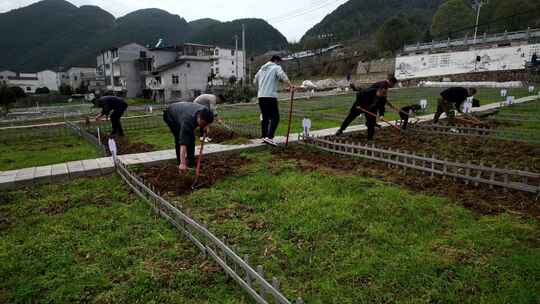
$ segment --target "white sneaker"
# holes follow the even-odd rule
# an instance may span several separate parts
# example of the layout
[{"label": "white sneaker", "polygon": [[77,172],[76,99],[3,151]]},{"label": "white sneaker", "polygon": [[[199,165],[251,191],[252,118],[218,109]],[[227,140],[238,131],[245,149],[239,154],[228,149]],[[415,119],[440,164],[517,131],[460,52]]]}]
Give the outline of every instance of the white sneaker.
[{"label": "white sneaker", "polygon": [[275,147],[279,146],[273,141],[273,139],[268,138],[264,138],[263,141],[265,143],[273,146]]},{"label": "white sneaker", "polygon": [[209,143],[213,140],[210,138],[209,138],[200,137],[200,141],[202,142],[203,140],[205,143]]}]

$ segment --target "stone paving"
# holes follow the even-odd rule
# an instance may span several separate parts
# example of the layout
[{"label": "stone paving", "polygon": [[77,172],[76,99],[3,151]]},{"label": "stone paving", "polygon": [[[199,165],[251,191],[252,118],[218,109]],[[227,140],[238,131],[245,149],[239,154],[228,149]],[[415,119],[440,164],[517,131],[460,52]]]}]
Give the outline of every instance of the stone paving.
[{"label": "stone paving", "polygon": [[[110,174],[115,171],[114,164],[112,157],[84,160],[58,164],[7,171],[0,171],[0,190],[10,189],[28,186],[36,184],[58,182],[83,177],[92,177]],[[137,154],[123,155],[118,156],[119,160],[128,165],[150,165],[172,160],[176,158],[174,149]],[[230,145],[210,144],[205,146],[204,154],[211,154],[259,148],[266,146],[259,140],[252,140],[250,143],[242,145]],[[474,108],[472,112],[481,112],[496,109],[501,107],[502,103],[493,103],[478,108]],[[338,128],[331,128],[312,132],[312,135],[319,136],[326,136],[335,134]],[[360,125],[347,128],[346,133],[350,133],[365,130],[366,126]],[[520,99],[515,101],[516,104],[531,101],[537,99],[536,95]],[[433,120],[434,114],[417,117],[422,122]],[[290,134],[290,143],[297,142],[300,134]],[[284,144],[286,140],[284,136],[274,138],[278,144]],[[392,124],[396,125],[398,121],[393,121]],[[197,148],[196,155],[200,154]]]}]

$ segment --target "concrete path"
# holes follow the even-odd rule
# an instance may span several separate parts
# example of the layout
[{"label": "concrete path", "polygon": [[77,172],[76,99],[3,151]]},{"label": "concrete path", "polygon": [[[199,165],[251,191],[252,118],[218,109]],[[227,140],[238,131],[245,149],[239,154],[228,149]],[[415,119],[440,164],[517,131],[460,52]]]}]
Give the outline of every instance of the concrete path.
[{"label": "concrete path", "polygon": [[[9,171],[0,171],[0,190],[12,189],[37,184],[57,182],[82,177],[90,177],[111,174],[114,170],[114,164],[111,157],[69,162],[45,166],[28,168]],[[124,155],[119,156],[120,160],[128,165],[151,165],[173,160],[176,158],[174,149],[167,150],[136,154]],[[266,146],[259,140],[252,140],[250,143],[242,145],[230,145],[210,144],[205,146],[204,154],[211,154],[259,148]],[[496,109],[501,107],[503,103],[495,103],[472,109],[475,112],[481,112]],[[335,134],[338,128],[331,128],[312,132],[312,135],[319,136],[327,136]],[[345,133],[351,133],[365,130],[367,128],[363,125],[349,127]],[[515,104],[537,100],[536,95],[515,100]],[[421,123],[433,120],[434,114],[418,117]],[[291,134],[290,139],[291,144],[297,142],[300,134]],[[284,136],[274,138],[278,144],[284,144],[286,140]],[[392,124],[396,125],[398,121],[393,121]],[[198,148],[195,153],[198,155]]]}]

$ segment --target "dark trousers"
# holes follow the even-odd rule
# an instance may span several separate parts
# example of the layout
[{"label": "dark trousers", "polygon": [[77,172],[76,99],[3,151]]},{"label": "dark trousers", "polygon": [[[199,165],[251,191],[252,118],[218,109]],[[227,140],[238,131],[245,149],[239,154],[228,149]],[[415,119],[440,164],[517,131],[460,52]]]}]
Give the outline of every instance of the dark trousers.
[{"label": "dark trousers", "polygon": [[[174,139],[176,154],[177,164],[180,164],[180,148],[179,141],[180,125],[176,122],[169,116],[167,111],[165,110],[163,115],[163,119],[169,128],[174,137]],[[193,137],[193,141],[186,145],[187,149],[187,157],[188,167],[195,167],[195,137]]]},{"label": "dark trousers", "polygon": [[280,117],[277,98],[259,98],[259,106],[261,111],[262,117],[261,124],[262,138],[267,137],[273,139],[275,135],[275,132],[279,124]]},{"label": "dark trousers", "polygon": [[118,136],[124,136],[124,133],[121,122],[121,118],[123,115],[125,111],[125,109],[121,110],[113,110],[112,115],[111,113],[110,118],[112,126],[112,131],[111,135],[113,136],[117,135]]},{"label": "dark trousers", "polygon": [[446,100],[441,98],[439,98],[437,108],[437,110],[434,117],[434,123],[438,123],[441,115],[445,112],[447,116],[450,124],[453,124],[454,122],[455,115],[454,110],[454,105]]},{"label": "dark trousers", "polygon": [[372,140],[374,137],[377,118],[367,113],[364,113],[364,111],[357,109],[356,105],[353,105],[348,115],[343,122],[340,128],[340,131],[345,131],[352,122],[358,117],[363,114],[365,114],[364,115],[366,119],[366,125],[368,129],[368,140]]},{"label": "dark trousers", "polygon": [[404,113],[401,113],[399,114],[402,121],[402,125],[401,126],[402,130],[406,130],[408,126],[409,119],[409,115],[408,115]]}]

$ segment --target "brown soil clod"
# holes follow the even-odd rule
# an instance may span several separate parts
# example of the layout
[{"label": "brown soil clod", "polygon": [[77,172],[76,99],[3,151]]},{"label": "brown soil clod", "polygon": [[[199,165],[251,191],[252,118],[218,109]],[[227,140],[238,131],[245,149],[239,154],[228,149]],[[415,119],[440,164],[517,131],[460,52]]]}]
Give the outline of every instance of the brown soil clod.
[{"label": "brown soil clod", "polygon": [[[116,143],[117,147],[117,153],[118,155],[143,153],[156,151],[156,147],[150,144],[135,142],[131,142],[128,137],[113,137]],[[109,136],[102,136],[101,139],[102,144],[108,149],[108,144]]]},{"label": "brown soil clod", "polygon": [[[151,183],[160,193],[173,193],[177,196],[188,194],[193,191],[192,187],[195,177],[193,172],[186,174],[179,173],[176,163],[168,163],[163,165],[147,167],[140,175],[143,179]],[[201,175],[198,181],[199,188],[204,187],[210,187],[220,180],[238,173],[240,168],[244,165],[249,162],[246,158],[236,155],[209,155],[204,158],[201,165]]]}]

